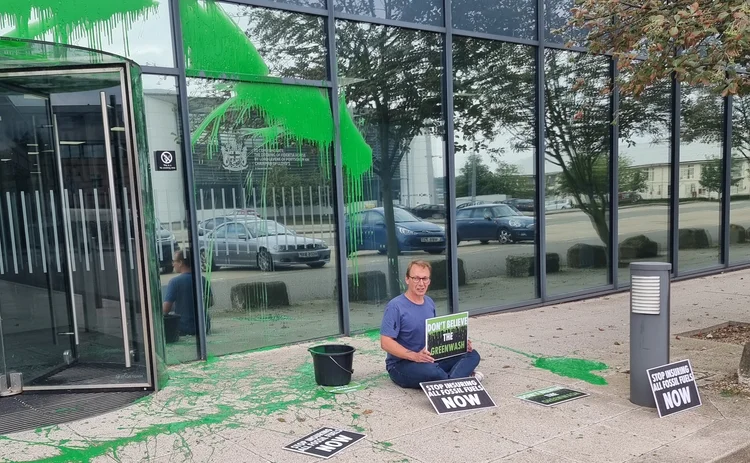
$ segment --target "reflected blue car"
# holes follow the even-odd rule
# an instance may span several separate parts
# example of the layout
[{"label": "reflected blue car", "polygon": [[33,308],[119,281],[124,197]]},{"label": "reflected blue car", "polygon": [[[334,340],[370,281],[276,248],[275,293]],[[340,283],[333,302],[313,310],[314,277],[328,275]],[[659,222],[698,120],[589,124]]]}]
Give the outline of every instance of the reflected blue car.
[{"label": "reflected blue car", "polygon": [[[399,252],[412,251],[424,251],[431,254],[439,254],[445,251],[446,245],[446,238],[444,229],[437,225],[420,219],[403,209],[394,206],[395,229],[398,242]],[[387,254],[387,236],[384,209],[380,207],[371,209],[347,216],[346,227],[346,237],[347,255],[360,250],[373,250],[383,254]]]},{"label": "reflected blue car", "polygon": [[467,207],[458,210],[456,218],[458,241],[479,241],[485,244],[492,240],[496,240],[502,244],[523,241],[533,241],[535,237],[535,220],[516,211],[507,205],[503,204],[490,204]]}]

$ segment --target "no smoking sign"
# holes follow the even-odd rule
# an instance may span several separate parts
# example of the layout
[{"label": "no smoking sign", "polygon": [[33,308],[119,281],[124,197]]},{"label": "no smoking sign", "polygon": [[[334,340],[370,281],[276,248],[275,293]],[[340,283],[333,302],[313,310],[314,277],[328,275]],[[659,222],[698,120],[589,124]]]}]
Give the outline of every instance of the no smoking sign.
[{"label": "no smoking sign", "polygon": [[159,151],[155,151],[155,163],[157,171],[173,171],[177,170],[176,163],[176,151],[165,151],[161,150]]}]

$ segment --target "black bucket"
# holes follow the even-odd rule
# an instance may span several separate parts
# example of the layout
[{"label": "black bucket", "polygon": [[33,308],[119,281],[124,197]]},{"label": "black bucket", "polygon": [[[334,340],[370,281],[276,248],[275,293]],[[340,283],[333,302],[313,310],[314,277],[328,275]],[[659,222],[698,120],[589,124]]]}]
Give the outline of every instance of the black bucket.
[{"label": "black bucket", "polygon": [[307,350],[312,354],[313,360],[316,384],[323,386],[344,386],[350,383],[353,372],[352,366],[355,348],[347,345],[321,345],[312,347]]},{"label": "black bucket", "polygon": [[165,343],[174,343],[179,341],[180,335],[179,331],[180,315],[174,313],[164,314],[163,319],[165,338]]}]

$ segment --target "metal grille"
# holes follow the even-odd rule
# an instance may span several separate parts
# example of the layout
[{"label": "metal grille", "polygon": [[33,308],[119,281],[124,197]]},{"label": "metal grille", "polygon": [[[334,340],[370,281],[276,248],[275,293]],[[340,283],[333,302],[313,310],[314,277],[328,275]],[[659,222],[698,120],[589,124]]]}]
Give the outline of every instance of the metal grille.
[{"label": "metal grille", "polygon": [[633,313],[659,315],[661,302],[660,280],[660,276],[631,276],[631,309]]},{"label": "metal grille", "polygon": [[41,393],[37,394],[29,393],[0,399],[0,435],[78,420],[98,415],[121,408],[150,393],[146,391],[136,391],[132,392],[76,393],[63,393],[57,394]]}]

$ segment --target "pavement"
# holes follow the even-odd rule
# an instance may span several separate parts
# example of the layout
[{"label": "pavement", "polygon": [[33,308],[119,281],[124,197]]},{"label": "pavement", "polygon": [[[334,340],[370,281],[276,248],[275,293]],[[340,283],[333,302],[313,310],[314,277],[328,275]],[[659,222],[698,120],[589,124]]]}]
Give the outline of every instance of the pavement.
[{"label": "pavement", "polygon": [[[629,399],[629,293],[521,311],[470,318],[470,338],[482,357],[483,384],[498,406],[493,408],[438,416],[422,391],[398,389],[386,376],[376,330],[354,337],[325,340],[356,346],[353,381],[365,388],[348,394],[330,394],[315,384],[311,356],[306,349],[319,341],[220,357],[170,368],[170,384],[164,389],[128,407],[90,419],[0,437],[0,461],[92,462],[314,462],[316,458],[284,450],[284,446],[324,426],[335,427],[365,434],[366,438],[331,458],[339,462],[742,462],[750,456],[750,398],[712,389],[711,384],[737,371],[742,345],[690,338],[685,333],[732,321],[750,323],[750,269],[679,282],[672,285],[670,360],[690,359],[697,376],[702,406],[660,419],[655,409],[636,406]],[[556,385],[586,392],[590,396],[546,408],[515,398],[519,394]],[[545,359],[603,362],[605,369],[584,374],[563,370],[558,375],[542,367]]]}]

